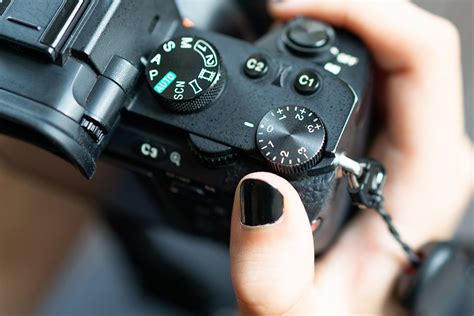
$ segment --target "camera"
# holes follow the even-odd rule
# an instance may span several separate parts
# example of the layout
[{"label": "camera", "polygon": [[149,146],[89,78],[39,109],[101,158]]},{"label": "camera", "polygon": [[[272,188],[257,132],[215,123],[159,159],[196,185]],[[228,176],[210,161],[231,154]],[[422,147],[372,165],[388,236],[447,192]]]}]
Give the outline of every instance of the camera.
[{"label": "camera", "polygon": [[319,21],[301,17],[275,28],[254,43],[191,27],[184,22],[173,0],[120,1],[110,0],[5,0],[0,3],[0,132],[36,145],[62,157],[73,165],[87,178],[93,178],[99,157],[151,177],[163,211],[176,226],[185,231],[225,242],[229,239],[230,215],[234,193],[240,179],[248,173],[259,171],[273,172],[289,180],[301,196],[314,232],[315,249],[318,254],[327,247],[350,213],[350,201],[344,180],[337,171],[336,155],[343,152],[357,158],[365,153],[370,124],[372,73],[371,58],[363,43],[352,34]]}]

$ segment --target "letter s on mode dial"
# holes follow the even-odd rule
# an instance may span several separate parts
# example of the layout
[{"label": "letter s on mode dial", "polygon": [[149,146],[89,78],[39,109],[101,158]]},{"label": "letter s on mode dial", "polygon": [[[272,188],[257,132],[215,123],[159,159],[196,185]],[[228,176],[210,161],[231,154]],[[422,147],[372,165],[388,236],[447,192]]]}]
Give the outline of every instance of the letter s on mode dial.
[{"label": "letter s on mode dial", "polygon": [[280,107],[267,113],[259,124],[256,137],[257,146],[260,152],[270,164],[272,169],[282,174],[295,174],[303,172],[310,169],[317,164],[321,157],[323,152],[326,139],[326,130],[324,124],[317,114],[305,107],[291,105]]}]

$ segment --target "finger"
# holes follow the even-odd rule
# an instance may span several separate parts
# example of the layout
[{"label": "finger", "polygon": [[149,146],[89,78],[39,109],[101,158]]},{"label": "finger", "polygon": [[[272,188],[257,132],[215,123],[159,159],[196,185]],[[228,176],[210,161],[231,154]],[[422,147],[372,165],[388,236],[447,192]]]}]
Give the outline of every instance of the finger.
[{"label": "finger", "polygon": [[254,173],[244,178],[237,189],[234,202],[232,220],[230,252],[231,256],[231,270],[233,283],[241,310],[247,314],[261,314],[265,315],[282,314],[294,308],[310,291],[313,277],[314,263],[314,254],[312,234],[307,214],[297,192],[287,181],[275,175],[267,173]]},{"label": "finger", "polygon": [[[377,95],[386,117],[390,118],[388,129],[391,142],[407,152],[429,152],[434,148],[442,148],[425,140],[457,139],[465,133],[463,115],[462,85],[459,35],[452,23],[428,12],[407,1],[334,1],[285,0],[270,2],[270,10],[276,17],[286,19],[303,14],[350,30],[363,40],[373,54],[378,67],[389,74],[378,84]],[[445,126],[451,127],[447,130],[439,128],[440,121]],[[426,137],[438,132],[440,137]]]},{"label": "finger", "polygon": [[[361,216],[355,219],[345,230],[336,243],[318,264],[315,277],[315,285],[319,288],[319,292],[324,292],[334,296],[344,298],[347,310],[353,313],[368,315],[380,314],[392,293],[393,283],[405,264],[406,260],[398,246],[390,236],[382,221],[371,210],[367,210],[366,216]],[[371,216],[371,221],[365,220]]]},{"label": "finger", "polygon": [[[323,291],[331,291],[349,299],[350,308],[361,313],[372,314],[382,309],[391,296],[394,283],[403,268],[408,266],[408,258],[390,233],[386,224],[373,209],[362,210],[347,227],[337,242],[318,265],[315,277],[316,284],[330,284]],[[433,176],[419,172],[424,166],[414,166],[411,171],[399,170],[395,176],[404,179],[403,184],[392,184],[390,174],[384,191],[387,198],[385,205],[404,241],[416,250],[429,241],[450,239],[469,200],[468,192],[473,186],[466,185],[469,181],[469,157],[474,157],[474,152],[470,141],[466,140],[467,144],[458,150],[455,164],[465,172],[458,177],[453,170],[439,179],[455,179],[456,186],[443,187],[442,194],[427,196],[424,191],[429,186],[434,184],[429,181],[423,181],[424,188],[420,190],[420,185],[415,178],[428,179]],[[396,156],[392,150],[386,155]],[[428,192],[435,192],[440,190],[428,189]],[[419,193],[409,192],[415,188]],[[338,278],[330,278],[337,273]],[[395,165],[386,159],[390,165]]]},{"label": "finger", "polygon": [[[341,1],[281,0],[270,2],[269,9],[274,16],[281,19],[288,19],[302,14],[323,20],[333,25],[348,29],[355,33],[363,40],[373,53],[378,64],[386,70],[393,71],[416,67],[427,62],[433,52],[428,48],[433,48],[431,40],[436,32],[444,43],[445,39],[444,33],[438,33],[439,26],[432,22],[435,20],[442,24],[442,20],[406,1]],[[440,49],[439,45],[436,50]]]}]

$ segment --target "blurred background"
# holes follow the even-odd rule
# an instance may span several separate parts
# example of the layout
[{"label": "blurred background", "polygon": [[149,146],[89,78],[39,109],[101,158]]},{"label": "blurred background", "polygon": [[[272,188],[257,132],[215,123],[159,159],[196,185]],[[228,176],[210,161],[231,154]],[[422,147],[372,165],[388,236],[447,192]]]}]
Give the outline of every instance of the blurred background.
[{"label": "blurred background", "polygon": [[[17,148],[27,157],[35,156],[35,161],[53,161],[60,176],[58,180],[40,170],[34,177],[25,172],[28,162],[21,162],[12,154],[0,149],[0,155],[5,163],[0,160],[0,187],[3,191],[0,209],[0,316],[37,314],[35,315],[191,315],[193,310],[209,315],[232,315],[235,305],[232,287],[230,281],[227,248],[210,241],[183,234],[166,226],[156,227],[147,231],[147,237],[162,256],[149,261],[159,265],[152,268],[165,274],[184,273],[176,277],[191,281],[176,283],[172,279],[161,276],[143,281],[128,259],[127,254],[114,232],[120,223],[107,222],[107,215],[92,198],[84,202],[81,192],[90,191],[102,197],[104,182],[112,177],[116,184],[105,192],[108,207],[120,210],[117,197],[126,197],[128,204],[144,214],[153,210],[154,202],[133,175],[109,166],[100,165],[100,172],[92,184],[72,174],[69,166],[32,147],[0,137],[0,148]],[[199,27],[241,36],[248,39],[254,39],[265,30],[268,20],[262,13],[263,1],[178,0],[182,15],[193,20]],[[454,22],[460,30],[462,36],[466,114],[466,126],[470,135],[474,140],[474,81],[474,38],[473,31],[474,0],[422,0],[415,3]],[[458,240],[474,245],[474,206],[472,202],[456,235]],[[73,178],[73,190],[65,188],[64,178]],[[144,290],[144,286],[158,294],[152,297]],[[12,160],[19,164],[17,169],[9,167]],[[20,210],[13,214],[8,209]],[[45,183],[44,178],[54,180]]]}]

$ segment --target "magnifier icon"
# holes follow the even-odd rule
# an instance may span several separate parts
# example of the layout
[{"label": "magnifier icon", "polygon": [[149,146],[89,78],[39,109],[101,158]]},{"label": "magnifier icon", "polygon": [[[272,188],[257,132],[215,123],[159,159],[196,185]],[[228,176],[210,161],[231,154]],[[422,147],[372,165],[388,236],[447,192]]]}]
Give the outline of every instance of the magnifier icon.
[{"label": "magnifier icon", "polygon": [[181,163],[181,155],[177,152],[172,152],[170,155],[170,159],[171,163],[175,164],[178,167],[180,167]]}]

